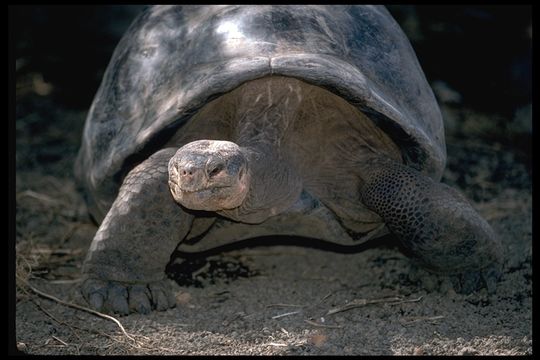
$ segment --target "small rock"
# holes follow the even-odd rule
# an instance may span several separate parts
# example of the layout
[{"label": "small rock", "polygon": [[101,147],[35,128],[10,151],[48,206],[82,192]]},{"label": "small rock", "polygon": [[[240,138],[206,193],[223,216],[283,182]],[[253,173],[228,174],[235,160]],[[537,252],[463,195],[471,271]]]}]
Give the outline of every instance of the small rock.
[{"label": "small rock", "polygon": [[441,293],[448,293],[453,287],[451,282],[448,278],[444,278],[441,282],[441,283],[439,287]]},{"label": "small rock", "polygon": [[191,296],[190,293],[186,292],[180,292],[176,294],[176,300],[177,304],[183,305],[187,305],[190,301],[191,300]]},{"label": "small rock", "polygon": [[438,280],[434,275],[430,274],[426,274],[420,278],[421,282],[421,283],[425,290],[429,292],[433,292],[436,288],[438,284]]},{"label": "small rock", "polygon": [[314,346],[319,348],[323,346],[327,341],[327,337],[325,334],[319,333],[315,333],[317,334],[313,334],[309,340]]},{"label": "small rock", "polygon": [[18,350],[22,352],[27,352],[28,348],[27,350],[27,345],[25,343],[21,342],[17,342],[17,346],[16,344]]}]

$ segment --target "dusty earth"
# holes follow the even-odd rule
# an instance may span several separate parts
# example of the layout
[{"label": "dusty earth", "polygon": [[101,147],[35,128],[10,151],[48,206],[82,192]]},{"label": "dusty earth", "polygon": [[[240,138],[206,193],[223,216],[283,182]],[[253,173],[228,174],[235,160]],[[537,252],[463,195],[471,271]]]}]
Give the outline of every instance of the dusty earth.
[{"label": "dusty earth", "polygon": [[[504,275],[494,296],[483,291],[467,296],[456,294],[445,280],[417,271],[391,237],[380,240],[363,252],[345,254],[298,246],[260,246],[235,250],[205,259],[188,259],[189,275],[172,274],[183,286],[175,285],[178,306],[173,309],[144,316],[133,314],[119,319],[132,340],[122,333],[114,322],[39,296],[27,285],[68,302],[85,306],[77,288],[82,260],[97,228],[87,216],[84,204],[72,178],[72,165],[79,143],[85,112],[64,110],[48,97],[33,93],[18,97],[16,119],[16,309],[15,322],[17,348],[25,352],[35,354],[532,354],[532,332],[532,214],[530,169],[517,154],[497,143],[489,144],[466,138],[448,138],[449,163],[443,181],[461,188],[501,236],[507,255]],[[479,121],[481,115],[465,112],[474,121]]]},{"label": "dusty earth", "polygon": [[[465,296],[454,292],[446,279],[418,271],[391,236],[375,241],[364,250],[346,254],[311,247],[278,245],[246,247],[204,258],[187,259],[184,267],[170,266],[177,302],[176,308],[147,315],[134,314],[117,318],[126,330],[124,334],[115,322],[65,304],[87,305],[78,290],[81,265],[96,228],[88,216],[81,196],[73,181],[72,166],[78,149],[86,111],[65,107],[55,96],[54,84],[49,84],[36,72],[16,76],[15,138],[15,233],[13,237],[15,288],[14,340],[11,346],[30,354],[250,354],[355,355],[370,354],[517,355],[532,354],[532,188],[530,154],[523,150],[523,142],[530,141],[530,134],[511,126],[520,121],[530,128],[530,110],[521,114],[519,119],[479,112],[444,100],[444,94],[436,89],[447,125],[448,163],[443,181],[461,190],[492,225],[503,241],[506,257],[503,276],[494,295],[488,295],[485,290]],[[485,129],[496,124],[506,124],[490,132]]]}]

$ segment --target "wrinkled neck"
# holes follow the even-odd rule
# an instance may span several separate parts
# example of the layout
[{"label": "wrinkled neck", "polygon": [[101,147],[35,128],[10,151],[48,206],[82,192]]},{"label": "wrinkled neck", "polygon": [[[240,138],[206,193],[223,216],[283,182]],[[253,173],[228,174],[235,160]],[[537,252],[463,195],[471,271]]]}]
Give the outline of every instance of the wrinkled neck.
[{"label": "wrinkled neck", "polygon": [[244,86],[236,104],[236,117],[234,121],[233,141],[240,146],[248,160],[248,167],[251,177],[250,190],[243,205],[237,209],[223,212],[223,215],[245,222],[261,222],[271,216],[276,215],[290,207],[298,198],[302,189],[302,182],[290,162],[282,144],[289,131],[288,130],[300,101],[293,86],[283,86],[282,81],[268,77],[267,81],[249,83]]},{"label": "wrinkled neck", "polygon": [[294,88],[291,86],[285,87],[278,81],[270,78],[266,81],[260,82],[254,82],[245,86],[244,90],[238,100],[236,111],[236,115],[235,138],[238,145],[248,148],[256,152],[260,152],[266,154],[278,154],[281,147],[281,143],[288,132],[288,128],[292,121],[300,102],[291,97]]}]

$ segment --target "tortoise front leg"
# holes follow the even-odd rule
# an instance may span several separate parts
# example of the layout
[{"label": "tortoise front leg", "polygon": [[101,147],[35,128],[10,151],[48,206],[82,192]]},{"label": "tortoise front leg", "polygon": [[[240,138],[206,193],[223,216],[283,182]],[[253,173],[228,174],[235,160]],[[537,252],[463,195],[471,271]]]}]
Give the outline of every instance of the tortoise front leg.
[{"label": "tortoise front leg", "polygon": [[173,251],[189,230],[193,217],[185,212],[173,199],[168,187],[168,162],[177,149],[169,148],[157,152],[136,167],[127,175],[111,208],[96,233],[83,266],[83,274],[86,279],[82,286],[82,293],[92,307],[127,315],[131,311],[147,313],[152,309],[165,310],[175,304],[165,276],[165,268]]},{"label": "tortoise front leg", "polygon": [[411,168],[384,157],[374,157],[368,161],[362,175],[364,182],[361,191],[362,201],[367,207],[381,216],[388,227],[423,265],[435,272],[457,275],[458,283],[454,282],[457,292],[469,293],[483,286],[492,292],[500,274],[499,270],[502,259],[502,244],[491,227],[472,207],[464,196],[445,184],[436,182]]}]

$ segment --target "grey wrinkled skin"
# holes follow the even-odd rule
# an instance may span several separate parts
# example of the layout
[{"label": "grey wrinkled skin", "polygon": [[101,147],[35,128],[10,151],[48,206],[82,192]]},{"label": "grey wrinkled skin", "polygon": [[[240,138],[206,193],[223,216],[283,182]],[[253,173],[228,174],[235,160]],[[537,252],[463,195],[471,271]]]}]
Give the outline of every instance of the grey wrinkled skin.
[{"label": "grey wrinkled skin", "polygon": [[[447,159],[440,110],[407,38],[383,6],[269,6],[151,6],[139,15],[118,44],[87,117],[75,173],[85,193],[90,213],[100,224],[84,264],[83,294],[92,307],[122,314],[167,309],[175,304],[163,272],[175,247],[197,251],[257,236],[293,235],[352,245],[392,232],[421,264],[432,271],[453,275],[456,289],[467,293],[484,286],[492,290],[499,275],[500,243],[490,227],[458,192],[439,182]],[[198,218],[192,210],[206,210],[206,216]]]}]

